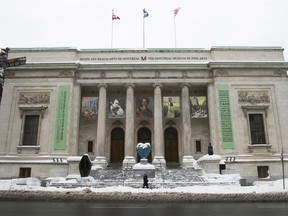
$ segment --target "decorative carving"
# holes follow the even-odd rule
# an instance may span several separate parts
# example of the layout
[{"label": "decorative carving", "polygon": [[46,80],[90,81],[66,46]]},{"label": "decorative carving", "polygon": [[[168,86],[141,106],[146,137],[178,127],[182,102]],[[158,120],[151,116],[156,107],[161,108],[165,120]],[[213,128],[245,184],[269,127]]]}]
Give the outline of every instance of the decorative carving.
[{"label": "decorative carving", "polygon": [[124,85],[126,88],[130,87],[134,88],[135,86],[135,84],[133,83],[127,83]]},{"label": "decorative carving", "polygon": [[75,77],[78,78],[80,78],[80,72],[78,71],[75,72]]},{"label": "decorative carving", "polygon": [[44,116],[44,113],[45,111],[48,107],[49,106],[33,107],[25,107],[27,106],[23,107],[19,106],[20,113],[21,119],[26,112],[38,114],[40,114],[41,118],[45,117]]},{"label": "decorative carving", "polygon": [[144,126],[149,126],[149,122],[148,122],[144,120],[145,121],[140,122],[139,125]]},{"label": "decorative carving", "polygon": [[112,125],[116,127],[119,127],[123,124],[119,121],[115,121]]},{"label": "decorative carving", "polygon": [[100,76],[101,78],[105,78],[106,76],[105,72],[103,71],[101,71]]},{"label": "decorative carving", "polygon": [[160,72],[159,71],[155,71],[155,77],[158,78],[160,77]]},{"label": "decorative carving", "polygon": [[20,93],[20,97],[18,103],[19,104],[49,104],[50,102],[50,93],[48,92],[34,93],[36,92],[26,92],[24,93]]},{"label": "decorative carving", "polygon": [[108,84],[106,83],[100,83],[97,85],[100,89],[102,87],[107,88],[108,86]]},{"label": "decorative carving", "polygon": [[158,87],[162,88],[164,86],[160,83],[154,83],[151,85],[155,88]]},{"label": "decorative carving", "polygon": [[133,78],[133,72],[132,71],[128,71],[127,74],[128,78],[131,79]]},{"label": "decorative carving", "polygon": [[247,118],[248,111],[264,111],[265,113],[266,118],[268,114],[268,110],[269,106],[244,106],[240,107],[242,108],[245,118]]},{"label": "decorative carving", "polygon": [[228,76],[229,75],[229,71],[228,70],[218,69],[220,70],[215,70],[214,73],[215,76]]},{"label": "decorative carving", "polygon": [[175,125],[177,124],[173,121],[171,120],[167,122],[166,125],[169,125],[170,127]]},{"label": "decorative carving", "polygon": [[256,91],[252,92],[246,91],[238,91],[238,102],[241,103],[249,103],[253,104],[258,103],[270,103],[270,99],[269,96],[268,91]]},{"label": "decorative carving", "polygon": [[213,77],[214,76],[213,71],[214,70],[209,70],[208,75],[208,77]]},{"label": "decorative carving", "polygon": [[181,83],[180,86],[180,88],[188,87],[192,85],[188,83]]},{"label": "decorative carving", "polygon": [[182,72],[182,76],[185,80],[188,76],[188,75],[186,71],[184,71]]},{"label": "decorative carving", "polygon": [[60,77],[69,77],[73,76],[73,72],[71,71],[60,71],[59,76]]}]

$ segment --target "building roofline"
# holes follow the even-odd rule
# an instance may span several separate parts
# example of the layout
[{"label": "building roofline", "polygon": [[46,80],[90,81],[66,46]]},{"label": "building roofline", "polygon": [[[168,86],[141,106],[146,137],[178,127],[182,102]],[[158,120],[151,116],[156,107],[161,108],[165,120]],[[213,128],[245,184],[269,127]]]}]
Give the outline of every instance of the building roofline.
[{"label": "building roofline", "polygon": [[13,52],[17,52],[38,51],[64,51],[85,52],[200,52],[219,51],[223,50],[230,51],[237,50],[241,51],[246,50],[272,50],[283,51],[284,49],[283,47],[277,46],[243,46],[213,46],[210,48],[88,48],[66,47],[47,47],[15,48],[11,48],[9,49]]}]

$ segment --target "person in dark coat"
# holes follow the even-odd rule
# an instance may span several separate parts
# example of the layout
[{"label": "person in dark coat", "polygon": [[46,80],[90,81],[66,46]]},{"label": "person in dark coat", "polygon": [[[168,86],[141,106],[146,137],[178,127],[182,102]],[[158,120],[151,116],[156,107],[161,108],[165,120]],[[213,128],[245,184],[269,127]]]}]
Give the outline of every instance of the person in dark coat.
[{"label": "person in dark coat", "polygon": [[144,183],[143,184],[143,188],[146,188],[144,187],[149,188],[148,183],[148,177],[146,173],[144,173],[143,178]]}]

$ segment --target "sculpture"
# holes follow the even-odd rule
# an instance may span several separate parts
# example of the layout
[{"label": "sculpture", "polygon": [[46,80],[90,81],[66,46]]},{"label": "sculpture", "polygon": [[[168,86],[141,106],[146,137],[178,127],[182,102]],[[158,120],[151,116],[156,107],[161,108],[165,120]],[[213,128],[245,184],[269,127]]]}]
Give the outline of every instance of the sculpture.
[{"label": "sculpture", "polygon": [[79,163],[79,170],[81,177],[88,177],[90,173],[92,165],[91,161],[88,155],[86,153],[81,159]]},{"label": "sculpture", "polygon": [[148,143],[138,143],[136,147],[136,150],[139,155],[141,159],[146,159],[150,153],[151,151],[151,147],[150,143],[146,142]]}]

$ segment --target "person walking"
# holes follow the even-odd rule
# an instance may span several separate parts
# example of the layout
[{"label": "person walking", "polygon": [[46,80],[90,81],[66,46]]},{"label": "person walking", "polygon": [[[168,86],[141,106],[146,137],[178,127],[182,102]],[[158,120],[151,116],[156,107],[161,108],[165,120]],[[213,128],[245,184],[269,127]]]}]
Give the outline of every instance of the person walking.
[{"label": "person walking", "polygon": [[148,183],[149,179],[148,181],[148,177],[146,173],[145,172],[143,176],[143,180],[144,184],[143,182],[143,188],[146,188],[144,187],[149,188]]}]

